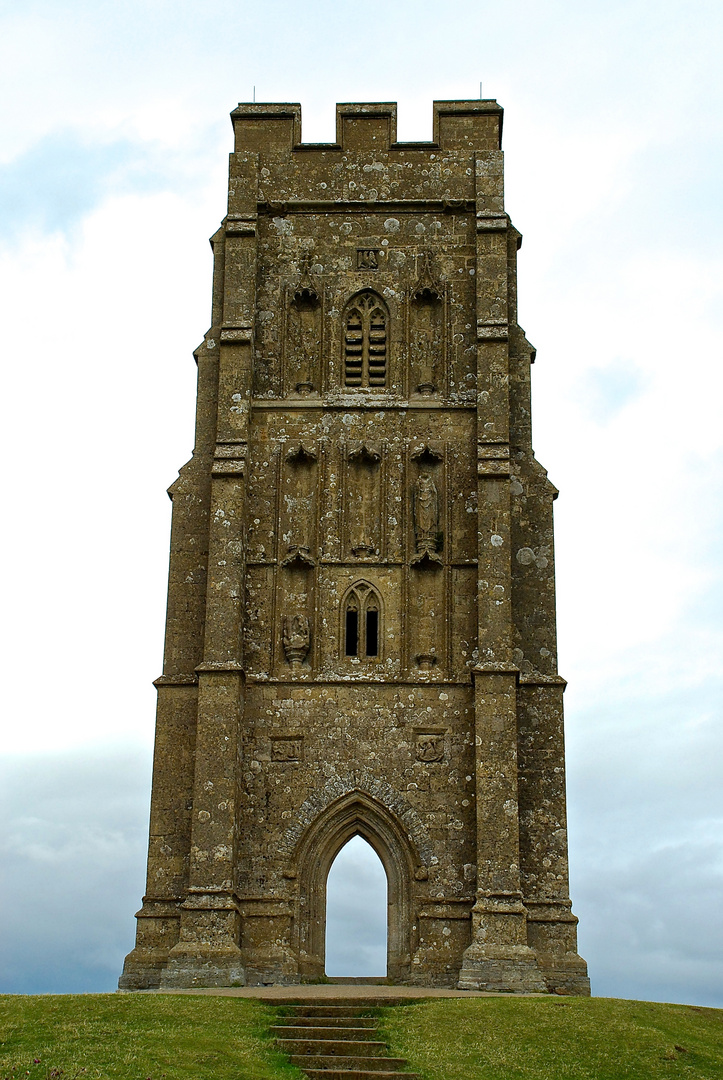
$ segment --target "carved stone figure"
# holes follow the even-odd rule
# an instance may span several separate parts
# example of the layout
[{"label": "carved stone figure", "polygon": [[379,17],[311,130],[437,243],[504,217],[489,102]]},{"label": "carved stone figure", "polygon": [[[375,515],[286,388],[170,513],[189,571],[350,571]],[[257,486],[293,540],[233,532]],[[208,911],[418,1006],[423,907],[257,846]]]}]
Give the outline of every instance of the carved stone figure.
[{"label": "carved stone figure", "polygon": [[296,614],[284,617],[283,632],[283,645],[286,658],[292,668],[300,667],[307,655],[310,647],[310,634],[309,619],[304,615]]},{"label": "carved stone figure", "polygon": [[438,492],[432,476],[428,473],[421,473],[418,478],[414,490],[414,522],[416,546],[416,553],[420,555],[426,552],[437,552],[438,534],[439,504]]},{"label": "carved stone figure", "polygon": [[444,756],[444,735],[441,733],[421,733],[417,735],[417,759],[421,761],[428,762],[441,761]]}]

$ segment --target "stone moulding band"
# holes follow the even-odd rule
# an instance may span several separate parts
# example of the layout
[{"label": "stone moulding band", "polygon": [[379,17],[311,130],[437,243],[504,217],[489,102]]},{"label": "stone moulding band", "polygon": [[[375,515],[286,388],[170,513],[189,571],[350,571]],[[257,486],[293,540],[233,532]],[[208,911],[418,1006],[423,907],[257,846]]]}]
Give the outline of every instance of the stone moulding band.
[{"label": "stone moulding band", "polygon": [[157,688],[171,686],[196,686],[198,683],[198,676],[192,673],[181,673],[177,674],[166,674],[162,675],[152,682]]},{"label": "stone moulding band", "polygon": [[427,213],[473,213],[476,209],[476,202],[472,200],[345,200],[286,200],[282,202],[258,202],[258,213],[275,217],[298,213],[379,213],[393,212],[414,214]]},{"label": "stone moulding band", "polygon": [[[387,397],[362,395],[358,388],[352,391],[347,391],[344,397],[340,396],[338,400],[300,398],[268,399],[256,398],[252,400],[252,408],[287,411],[291,408],[297,409],[333,411],[337,410],[344,412],[370,410],[378,411],[382,409],[403,411],[412,410],[440,411],[438,405],[428,400],[418,401],[397,398],[392,400]],[[443,411],[476,410],[476,402],[444,402]]]}]

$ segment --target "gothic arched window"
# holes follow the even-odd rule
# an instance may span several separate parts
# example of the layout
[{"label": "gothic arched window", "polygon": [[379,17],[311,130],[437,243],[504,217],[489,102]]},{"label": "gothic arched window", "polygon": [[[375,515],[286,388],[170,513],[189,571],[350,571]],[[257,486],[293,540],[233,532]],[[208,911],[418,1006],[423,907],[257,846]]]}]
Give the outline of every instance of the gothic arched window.
[{"label": "gothic arched window", "polygon": [[381,637],[381,604],[379,596],[371,586],[364,582],[354,584],[344,598],[342,633],[345,656],[362,659],[378,659],[380,655]]},{"label": "gothic arched window", "polygon": [[384,303],[374,292],[367,290],[354,297],[346,308],[344,320],[344,385],[348,387],[387,387],[388,312]]}]

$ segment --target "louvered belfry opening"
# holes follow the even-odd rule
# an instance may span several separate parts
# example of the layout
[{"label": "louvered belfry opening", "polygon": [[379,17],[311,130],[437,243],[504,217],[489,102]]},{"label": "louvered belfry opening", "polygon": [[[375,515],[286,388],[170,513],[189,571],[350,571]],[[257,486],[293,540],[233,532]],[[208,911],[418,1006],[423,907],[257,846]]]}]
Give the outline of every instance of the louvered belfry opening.
[{"label": "louvered belfry opening", "polygon": [[381,299],[372,291],[366,291],[356,296],[347,311],[345,322],[345,387],[387,387],[387,312]]}]

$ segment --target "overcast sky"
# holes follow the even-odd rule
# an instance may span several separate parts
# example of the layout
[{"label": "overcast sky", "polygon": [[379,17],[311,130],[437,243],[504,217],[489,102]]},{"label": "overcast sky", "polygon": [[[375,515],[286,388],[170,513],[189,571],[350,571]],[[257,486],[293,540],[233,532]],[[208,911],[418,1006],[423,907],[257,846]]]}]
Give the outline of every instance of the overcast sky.
[{"label": "overcast sky", "polygon": [[[134,937],[134,919],[143,890],[156,678],[161,668],[170,507],[164,492],[192,451],[195,369],[191,354],[210,322],[211,259],[207,240],[224,214],[230,109],[244,100],[302,102],[304,140],[333,140],[335,101],[398,101],[400,139],[431,139],[432,99],[494,97],[505,107],[507,207],[525,239],[520,256],[520,320],[539,353],[533,372],[535,450],[562,495],[555,506],[561,672],[570,681],[566,697],[572,896],[595,994],[723,1005],[722,593],[723,443],[721,420],[723,346],[723,7],[718,0],[475,0],[311,3],[165,0],[6,1],[0,4],[0,312],[3,348],[4,762],[2,766],[3,991],[111,991]],[[340,885],[340,920],[366,872],[357,852]],[[378,963],[366,922],[360,954],[337,962]]]}]

